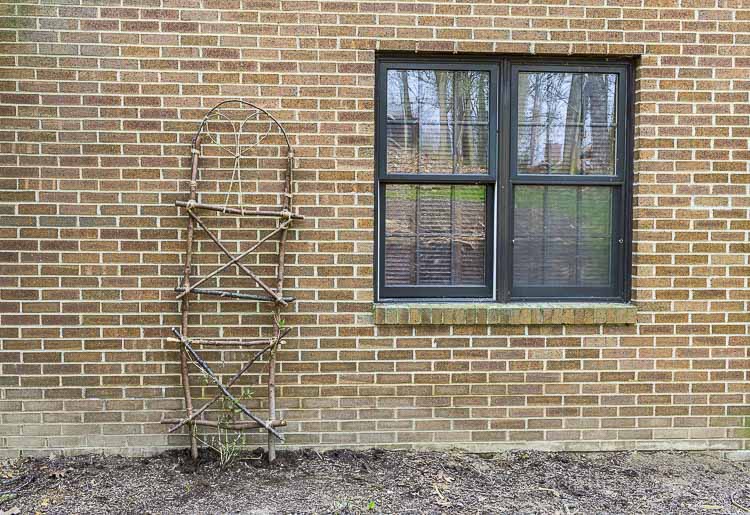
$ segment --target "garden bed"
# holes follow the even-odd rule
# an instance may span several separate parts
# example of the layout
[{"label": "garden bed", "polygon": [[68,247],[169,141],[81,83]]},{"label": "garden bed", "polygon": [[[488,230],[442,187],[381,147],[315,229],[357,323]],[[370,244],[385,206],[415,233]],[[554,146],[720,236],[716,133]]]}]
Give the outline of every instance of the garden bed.
[{"label": "garden bed", "polygon": [[95,455],[61,458],[28,458],[3,464],[0,473],[0,513],[350,513],[555,513],[565,515],[592,513],[746,513],[750,508],[750,464],[724,460],[710,454],[673,452],[553,453],[518,451],[480,455],[457,452],[394,451],[376,449],[363,451],[282,451],[273,467],[266,466],[262,451],[249,452],[223,470],[208,452],[194,465],[184,452],[175,451],[149,458],[130,458]]}]

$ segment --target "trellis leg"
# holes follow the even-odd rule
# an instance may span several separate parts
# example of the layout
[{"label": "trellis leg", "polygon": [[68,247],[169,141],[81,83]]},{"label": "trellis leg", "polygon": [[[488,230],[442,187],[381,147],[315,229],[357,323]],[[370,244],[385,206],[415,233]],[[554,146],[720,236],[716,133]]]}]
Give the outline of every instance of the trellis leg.
[{"label": "trellis leg", "polygon": [[[181,345],[180,350],[180,369],[185,400],[187,417],[192,417],[193,407],[190,386],[187,355],[185,350]],[[183,287],[189,290],[192,260],[193,242],[195,224],[192,217],[188,217],[186,252],[184,271]],[[197,196],[197,186],[198,164],[200,153],[200,136],[194,140],[192,148],[192,161],[189,200],[195,203]],[[188,337],[189,321],[189,296],[187,295],[181,298],[181,334]],[[198,459],[197,439],[195,433],[195,425],[191,422],[189,426],[191,442],[191,455],[193,459]]]},{"label": "trellis leg", "polygon": [[[272,421],[276,419],[275,386],[276,352],[277,346],[273,346],[269,354],[268,392],[268,419]],[[275,437],[269,432],[267,436],[268,456],[269,463],[273,463],[276,458]],[[274,326],[275,340],[280,337],[279,327],[276,321],[276,313],[274,319]],[[278,314],[278,308],[276,310]]]},{"label": "trellis leg", "polygon": [[[273,347],[269,355],[268,396],[268,420],[276,420],[276,352],[281,335],[281,304],[277,301],[274,305],[273,330],[277,345]],[[289,147],[287,159],[287,165],[284,180],[282,206],[283,211],[287,213],[288,219],[291,223],[292,192],[291,188],[294,160],[293,151]],[[279,298],[283,298],[283,290],[285,259],[285,250],[288,233],[288,223],[280,233],[278,270],[276,292]],[[273,463],[276,458],[275,439],[269,432],[268,437],[268,462]]]},{"label": "trellis leg", "polygon": [[[269,354],[268,391],[268,416],[269,420],[276,420],[276,352],[282,336],[281,321],[281,306],[278,302],[274,304],[273,324],[274,339],[278,345],[274,345]],[[279,244],[279,267],[277,287],[277,292],[279,296],[283,296],[283,262],[285,255],[284,251],[287,233],[286,227],[281,233]],[[268,459],[269,463],[273,463],[276,458],[276,442],[273,435],[269,432],[268,437]]]}]

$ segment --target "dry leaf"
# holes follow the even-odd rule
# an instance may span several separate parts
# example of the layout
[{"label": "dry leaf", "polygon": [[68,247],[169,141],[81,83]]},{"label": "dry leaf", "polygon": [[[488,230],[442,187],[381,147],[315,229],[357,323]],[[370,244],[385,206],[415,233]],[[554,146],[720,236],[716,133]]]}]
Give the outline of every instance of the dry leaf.
[{"label": "dry leaf", "polygon": [[449,476],[445,475],[443,471],[440,471],[437,476],[437,480],[449,483],[455,480],[453,478]]}]

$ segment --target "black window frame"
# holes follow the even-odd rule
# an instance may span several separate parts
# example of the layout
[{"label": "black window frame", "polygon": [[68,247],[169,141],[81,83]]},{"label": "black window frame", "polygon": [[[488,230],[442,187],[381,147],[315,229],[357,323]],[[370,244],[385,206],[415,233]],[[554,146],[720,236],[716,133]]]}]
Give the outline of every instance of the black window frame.
[{"label": "black window frame", "polygon": [[[626,59],[596,58],[548,58],[524,56],[449,56],[436,54],[427,56],[385,55],[376,55],[375,106],[376,117],[375,136],[375,214],[374,237],[375,244],[374,275],[375,301],[380,302],[445,302],[476,301],[501,303],[541,301],[629,302],[631,297],[632,235],[632,186],[634,95],[633,62]],[[488,147],[489,169],[486,175],[387,174],[386,151],[387,105],[387,72],[392,69],[490,70],[489,139]],[[384,278],[385,186],[392,183],[421,184],[483,184],[487,186],[487,237],[485,273],[486,287],[437,286],[386,286]],[[519,72],[552,71],[568,73],[610,73],[618,75],[617,95],[615,175],[545,175],[516,173],[517,127],[517,88]],[[513,189],[522,185],[602,186],[613,188],[611,288],[580,287],[534,287],[520,288],[513,285]]]}]

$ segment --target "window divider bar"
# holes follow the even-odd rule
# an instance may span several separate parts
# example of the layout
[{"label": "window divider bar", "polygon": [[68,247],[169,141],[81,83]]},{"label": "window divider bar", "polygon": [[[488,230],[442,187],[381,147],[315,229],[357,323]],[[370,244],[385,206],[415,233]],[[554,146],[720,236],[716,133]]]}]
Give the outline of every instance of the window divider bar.
[{"label": "window divider bar", "polygon": [[609,186],[614,187],[623,185],[624,181],[623,177],[612,176],[611,180],[605,176],[544,176],[525,175],[521,176],[512,176],[509,182],[514,185],[550,185],[573,186]]},{"label": "window divider bar", "polygon": [[416,184],[421,183],[432,184],[439,183],[443,184],[447,183],[452,184],[493,184],[497,181],[494,176],[474,175],[451,175],[453,174],[437,175],[405,174],[391,174],[383,178],[380,178],[379,182],[387,184],[390,183],[412,183]]},{"label": "window divider bar", "polygon": [[510,129],[511,93],[511,69],[510,60],[504,59],[501,64],[498,87],[497,132],[495,136],[495,142],[497,146],[498,164],[497,168],[498,180],[496,191],[496,204],[497,236],[495,245],[496,257],[496,295],[498,302],[506,302],[510,301],[511,267],[510,229],[512,209],[511,203],[512,199],[511,193],[512,185],[510,181],[510,144],[512,139]]}]

